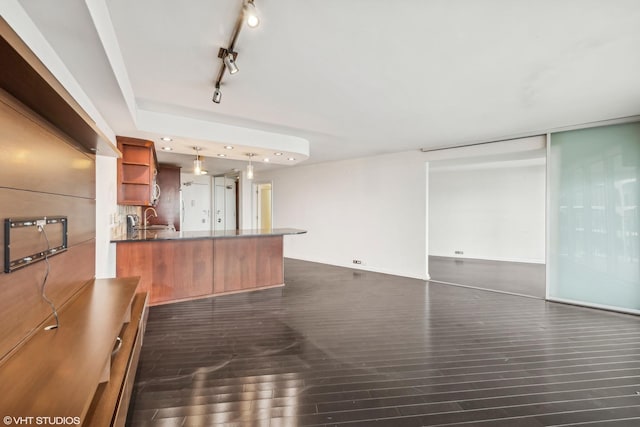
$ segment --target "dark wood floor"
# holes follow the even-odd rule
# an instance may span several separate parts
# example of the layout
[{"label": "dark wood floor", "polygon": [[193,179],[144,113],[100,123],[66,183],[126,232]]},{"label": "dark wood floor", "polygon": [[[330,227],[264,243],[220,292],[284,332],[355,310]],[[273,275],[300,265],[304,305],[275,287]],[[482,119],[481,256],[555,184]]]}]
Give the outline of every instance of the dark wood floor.
[{"label": "dark wood floor", "polygon": [[434,425],[510,426],[589,425],[640,426],[640,321],[638,317],[545,302],[540,300],[292,260],[285,260],[286,287],[151,308],[128,426],[289,426],[324,425],[357,426],[411,426]]},{"label": "dark wood floor", "polygon": [[433,256],[429,256],[429,272],[432,280],[453,284],[476,287],[501,292],[505,292],[540,298],[545,298],[545,264],[540,264],[457,258]]}]

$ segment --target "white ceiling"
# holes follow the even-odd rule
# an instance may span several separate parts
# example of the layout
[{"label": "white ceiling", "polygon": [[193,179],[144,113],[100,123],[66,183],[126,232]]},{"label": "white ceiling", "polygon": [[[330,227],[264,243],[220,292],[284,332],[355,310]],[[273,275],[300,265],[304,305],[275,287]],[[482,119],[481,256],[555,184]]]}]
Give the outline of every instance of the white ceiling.
[{"label": "white ceiling", "polygon": [[[286,152],[291,164],[303,164],[430,147],[454,145],[533,134],[555,128],[640,114],[640,0],[311,0],[254,0],[262,19],[258,29],[243,27],[236,45],[239,73],[224,76],[222,103],[214,104],[211,99],[219,66],[218,47],[227,46],[242,0],[190,0],[186,3],[166,0],[22,0],[18,1],[44,35],[116,134],[152,138],[171,136],[178,152],[190,153],[192,145],[204,146],[203,155],[215,156],[224,144],[233,144],[236,159],[243,159],[248,151],[271,157],[274,150]],[[208,169],[229,170],[245,163],[209,159]]]}]

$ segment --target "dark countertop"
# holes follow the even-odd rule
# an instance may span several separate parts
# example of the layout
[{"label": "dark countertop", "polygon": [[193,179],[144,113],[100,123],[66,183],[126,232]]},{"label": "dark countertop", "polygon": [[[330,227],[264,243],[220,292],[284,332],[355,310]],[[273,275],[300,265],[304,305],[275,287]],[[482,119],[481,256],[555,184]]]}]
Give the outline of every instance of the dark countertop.
[{"label": "dark countertop", "polygon": [[123,235],[111,239],[111,243],[118,243],[167,240],[188,240],[209,239],[226,238],[249,237],[261,237],[303,234],[308,231],[304,230],[291,228],[278,228],[269,230],[257,229],[210,231],[182,231],[160,230],[138,230],[132,235]]}]

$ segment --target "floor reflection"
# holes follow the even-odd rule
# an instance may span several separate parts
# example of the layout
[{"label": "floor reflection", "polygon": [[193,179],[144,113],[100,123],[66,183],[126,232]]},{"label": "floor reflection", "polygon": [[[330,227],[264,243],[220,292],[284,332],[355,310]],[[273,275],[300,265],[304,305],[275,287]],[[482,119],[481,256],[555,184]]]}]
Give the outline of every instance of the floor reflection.
[{"label": "floor reflection", "polygon": [[132,426],[265,426],[348,425],[371,426],[475,425],[550,425],[619,419],[640,420],[636,391],[640,380],[640,318],[545,302],[541,300],[286,259],[284,288],[227,296],[151,308],[127,425]]}]

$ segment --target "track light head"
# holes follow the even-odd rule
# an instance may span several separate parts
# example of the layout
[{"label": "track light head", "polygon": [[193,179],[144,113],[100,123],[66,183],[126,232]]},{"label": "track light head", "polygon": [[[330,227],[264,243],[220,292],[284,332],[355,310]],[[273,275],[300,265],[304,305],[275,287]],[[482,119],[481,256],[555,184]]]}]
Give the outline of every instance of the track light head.
[{"label": "track light head", "polygon": [[243,10],[244,16],[249,27],[254,28],[258,26],[260,22],[253,0],[247,0],[244,5]]},{"label": "track light head", "polygon": [[213,95],[212,100],[214,103],[219,104],[221,101],[222,94],[218,85],[217,84]]},{"label": "track light head", "polygon": [[235,65],[235,60],[234,53],[230,51],[229,51],[225,57],[224,58],[224,63],[228,70],[230,74],[234,74],[238,72],[239,70],[236,64]]}]

